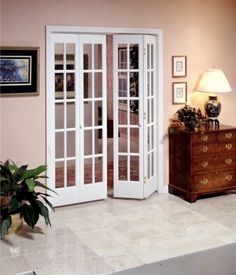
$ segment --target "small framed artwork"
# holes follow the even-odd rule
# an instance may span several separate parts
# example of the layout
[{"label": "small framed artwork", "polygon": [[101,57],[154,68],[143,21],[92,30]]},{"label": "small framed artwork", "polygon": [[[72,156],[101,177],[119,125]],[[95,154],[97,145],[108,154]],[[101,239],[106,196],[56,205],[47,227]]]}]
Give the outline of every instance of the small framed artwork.
[{"label": "small framed artwork", "polygon": [[187,75],[187,56],[172,56],[172,77],[186,77]]},{"label": "small framed artwork", "polygon": [[39,47],[15,47],[17,48],[9,47],[1,47],[0,50],[0,96],[35,95],[39,94],[39,57]]},{"label": "small framed artwork", "polygon": [[173,104],[186,104],[187,100],[187,83],[185,82],[173,82],[172,85],[173,102]]}]

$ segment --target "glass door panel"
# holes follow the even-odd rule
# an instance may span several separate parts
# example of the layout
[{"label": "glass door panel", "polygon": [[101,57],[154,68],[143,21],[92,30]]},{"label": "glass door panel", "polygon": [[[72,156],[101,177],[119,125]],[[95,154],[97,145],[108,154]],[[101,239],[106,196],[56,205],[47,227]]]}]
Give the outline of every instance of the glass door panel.
[{"label": "glass door panel", "polygon": [[75,122],[75,104],[76,106],[75,97],[75,48],[76,42],[70,43],[65,41],[62,43],[55,43],[54,48],[54,72],[55,114],[55,163],[56,161],[55,170],[55,175],[56,181],[55,185],[56,189],[61,188],[68,188],[75,185],[76,181],[75,176],[75,169],[76,157],[75,150],[76,146],[75,137],[76,133]]},{"label": "glass door panel", "polygon": [[81,195],[80,201],[92,200],[105,198],[107,195],[106,168],[106,129],[107,125],[106,118],[106,65],[105,55],[106,37],[102,35],[81,35],[80,46],[80,53],[83,57],[83,64],[81,64],[81,69],[80,74],[83,80],[80,84],[80,89],[83,91],[80,96],[81,100],[80,109],[78,112],[81,118],[80,133],[83,137],[83,141],[81,143],[82,169],[79,170],[82,175],[83,180],[80,185]]},{"label": "glass door panel", "polygon": [[48,124],[50,151],[49,155],[52,160],[49,164],[49,187],[55,190],[58,194],[52,201],[54,206],[70,204],[91,200],[102,199],[106,198],[106,66],[106,47],[106,37],[102,35],[57,34],[56,34],[51,34],[49,52],[48,81],[47,81],[49,96],[49,124]]},{"label": "glass door panel", "polygon": [[143,106],[142,100],[143,96],[139,88],[142,87],[143,79],[142,73],[143,69],[142,55],[143,53],[143,39],[141,35],[134,36],[124,35],[116,35],[114,38],[114,108],[114,190],[114,196],[118,197],[139,198],[143,198],[142,176],[143,178],[142,165],[141,163],[143,158],[141,149],[143,145],[142,136],[143,128],[142,124],[143,118],[143,113],[139,111]]},{"label": "glass door panel", "polygon": [[145,46],[147,54],[145,59],[145,74],[147,78],[146,80],[146,84],[145,103],[144,110],[146,114],[146,118],[145,123],[146,133],[144,136],[145,140],[145,144],[144,163],[146,163],[145,168],[145,175],[146,181],[144,185],[144,196],[147,197],[155,191],[157,187],[156,176],[156,138],[156,93],[157,95],[156,86],[156,82],[154,76],[156,73],[155,63],[156,57],[155,53],[156,41],[154,36],[145,36]]}]

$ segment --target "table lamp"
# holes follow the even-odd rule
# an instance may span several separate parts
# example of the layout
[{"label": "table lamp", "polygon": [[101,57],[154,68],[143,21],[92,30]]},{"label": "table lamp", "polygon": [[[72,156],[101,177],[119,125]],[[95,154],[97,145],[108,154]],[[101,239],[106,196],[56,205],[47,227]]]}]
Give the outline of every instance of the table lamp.
[{"label": "table lamp", "polygon": [[221,109],[221,104],[217,99],[216,93],[222,93],[231,92],[232,90],[222,70],[218,69],[207,69],[202,75],[198,84],[197,91],[209,93],[213,93],[209,97],[208,101],[206,102],[204,106],[207,118],[207,124],[214,124],[214,122],[216,126],[219,126],[219,122],[218,117],[220,113]]}]

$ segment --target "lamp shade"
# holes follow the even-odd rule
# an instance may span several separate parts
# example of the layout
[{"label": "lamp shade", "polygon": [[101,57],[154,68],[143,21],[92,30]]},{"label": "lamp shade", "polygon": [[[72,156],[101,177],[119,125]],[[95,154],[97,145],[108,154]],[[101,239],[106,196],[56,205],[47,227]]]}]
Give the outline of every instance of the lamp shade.
[{"label": "lamp shade", "polygon": [[209,70],[205,70],[205,71],[201,77],[200,81],[199,81],[197,90],[201,92],[214,93],[220,93],[231,92],[232,90],[222,70],[216,69],[207,69]]}]

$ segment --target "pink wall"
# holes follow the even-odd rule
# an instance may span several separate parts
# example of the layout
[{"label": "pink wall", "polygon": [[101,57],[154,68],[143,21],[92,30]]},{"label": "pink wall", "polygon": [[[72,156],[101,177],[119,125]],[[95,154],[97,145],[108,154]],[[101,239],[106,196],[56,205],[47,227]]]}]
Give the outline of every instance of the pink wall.
[{"label": "pink wall", "polygon": [[[1,138],[0,159],[11,158],[17,162],[35,165],[45,162],[45,137],[46,133],[45,124],[46,117],[45,92],[45,25],[125,27],[136,28],[156,28],[163,29],[164,47],[164,119],[165,131],[167,130],[169,119],[180,106],[172,105],[172,98],[171,83],[175,80],[171,78],[171,55],[188,55],[188,75],[185,79],[188,83],[188,94],[192,93],[199,75],[206,69],[214,66],[224,71],[233,89],[232,93],[222,95],[221,100],[223,108],[220,120],[225,123],[236,125],[236,69],[235,65],[236,55],[236,0],[145,0],[122,0],[118,1],[104,0],[42,0],[38,1],[26,0],[1,0],[1,46],[40,46],[40,95],[36,97],[1,98],[0,105],[1,120],[0,127]],[[168,142],[165,138],[165,180],[168,184]],[[193,94],[188,98],[197,105],[202,105],[202,99]]]}]

